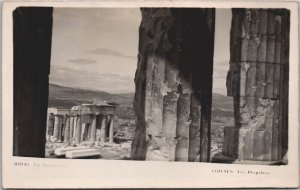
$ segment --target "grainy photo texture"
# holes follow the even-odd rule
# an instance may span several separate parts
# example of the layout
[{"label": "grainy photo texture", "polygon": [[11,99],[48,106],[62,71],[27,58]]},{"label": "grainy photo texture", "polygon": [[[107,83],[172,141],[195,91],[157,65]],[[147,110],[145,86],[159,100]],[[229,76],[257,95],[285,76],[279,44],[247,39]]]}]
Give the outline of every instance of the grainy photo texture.
[{"label": "grainy photo texture", "polygon": [[166,161],[279,165],[288,164],[288,119],[290,12],[286,9],[268,9],[234,8],[230,9],[200,8],[64,8],[42,7],[18,7],[13,13],[13,156],[18,156],[63,159],[88,159]]}]

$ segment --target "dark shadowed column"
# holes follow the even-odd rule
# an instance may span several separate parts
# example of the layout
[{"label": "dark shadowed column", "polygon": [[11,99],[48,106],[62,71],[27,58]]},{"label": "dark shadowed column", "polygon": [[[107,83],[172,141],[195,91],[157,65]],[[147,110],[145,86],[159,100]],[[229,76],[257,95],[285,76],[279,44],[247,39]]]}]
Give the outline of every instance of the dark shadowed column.
[{"label": "dark shadowed column", "polygon": [[138,65],[135,78],[136,88],[134,107],[137,118],[135,136],[132,145],[132,158],[138,160],[192,161],[209,161],[210,143],[210,121],[213,56],[214,34],[214,9],[168,8],[147,8],[142,10],[142,20],[139,33],[139,48]]},{"label": "dark shadowed column", "polygon": [[289,38],[289,11],[285,9],[232,9],[233,16],[232,21],[230,49],[230,68],[227,79],[227,85],[228,95],[233,97],[234,101],[235,123],[235,128],[225,129],[225,143],[223,153],[229,156],[245,160],[276,161],[281,160],[287,149],[287,130],[288,96]]},{"label": "dark shadowed column", "polygon": [[13,156],[21,156],[44,157],[45,151],[45,139],[48,99],[48,79],[50,63],[52,28],[52,14],[53,8],[31,8],[19,7],[13,13],[13,53],[14,97],[14,103],[13,146]]}]

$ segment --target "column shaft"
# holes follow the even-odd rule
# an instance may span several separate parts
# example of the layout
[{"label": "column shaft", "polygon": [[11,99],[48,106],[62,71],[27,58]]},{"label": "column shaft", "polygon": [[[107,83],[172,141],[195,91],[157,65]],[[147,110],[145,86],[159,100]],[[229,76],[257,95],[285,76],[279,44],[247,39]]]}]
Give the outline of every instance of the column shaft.
[{"label": "column shaft", "polygon": [[114,118],[112,114],[110,118],[109,134],[109,143],[113,143],[114,141],[113,142],[114,132]]},{"label": "column shaft", "polygon": [[81,117],[80,115],[78,116],[77,117],[76,127],[75,138],[75,143],[78,144],[81,142],[81,132],[82,128]]},{"label": "column shaft", "polygon": [[100,142],[102,143],[106,142],[106,132],[107,128],[106,130],[107,126],[107,117],[108,116],[104,115],[102,117],[101,127],[100,136]]},{"label": "column shaft", "polygon": [[55,140],[59,140],[60,136],[60,133],[62,121],[62,117],[58,115],[55,115],[55,119],[54,128],[53,136]]},{"label": "column shaft", "polygon": [[69,142],[70,136],[70,116],[68,115],[64,116],[66,117],[65,120],[66,120],[65,124],[64,137],[64,142]]},{"label": "column shaft", "polygon": [[[139,42],[139,53],[138,66],[135,79],[136,89],[134,109],[137,117],[135,136],[133,140],[131,153],[133,159],[142,160],[189,161],[196,161],[196,156],[199,152],[200,161],[209,161],[210,143],[210,119],[213,55],[214,33],[214,9],[183,9],[161,8],[144,8],[142,11],[142,22],[140,26]],[[190,117],[192,109],[194,116]],[[202,107],[206,109],[193,109]],[[192,97],[197,100],[192,102]],[[192,155],[188,152],[194,152]]]},{"label": "column shaft", "polygon": [[92,117],[91,130],[90,137],[90,141],[93,142],[96,140],[96,132],[97,120],[96,115],[93,115]]},{"label": "column shaft", "polygon": [[85,141],[86,140],[86,136],[87,124],[86,123],[82,123],[81,136],[81,141]]},{"label": "column shaft", "polygon": [[52,136],[53,136],[54,128],[54,124],[55,118],[53,114],[51,114],[53,115],[49,114],[48,118],[48,122],[47,125],[48,123],[47,130],[47,135]]},{"label": "column shaft", "polygon": [[72,116],[70,116],[70,134],[69,135],[71,139],[73,136],[74,130],[73,132],[74,128],[74,117]]},{"label": "column shaft", "polygon": [[49,84],[50,63],[51,51],[52,28],[53,18],[52,20],[53,7],[27,7],[23,6],[16,9],[12,12],[11,17],[13,24],[12,29],[13,39],[10,44],[13,45],[13,66],[13,79],[11,79],[13,83],[13,126],[11,126],[13,131],[13,156],[36,157],[44,157],[45,153],[46,129],[47,115]]},{"label": "column shaft", "polygon": [[[280,159],[280,150],[284,143],[279,143],[281,137],[284,132],[280,130],[287,125],[281,123],[283,117],[282,113],[289,112],[282,107],[282,100],[289,97],[283,94],[284,85],[280,82],[284,80],[284,76],[288,76],[288,72],[283,70],[286,64],[288,68],[288,48],[282,44],[289,43],[289,18],[283,16],[288,14],[288,10],[284,9],[233,9],[233,17],[231,37],[231,44],[230,69],[228,73],[227,82],[228,95],[233,96],[236,128],[235,130],[226,129],[223,153],[229,156],[236,157],[242,160],[250,160],[275,161]],[[234,140],[229,140],[231,136]]]},{"label": "column shaft", "polygon": [[75,137],[76,139],[76,133],[77,127],[78,117],[76,116],[75,115],[74,120],[73,125],[74,123],[73,130],[73,135],[72,135],[74,140]]}]

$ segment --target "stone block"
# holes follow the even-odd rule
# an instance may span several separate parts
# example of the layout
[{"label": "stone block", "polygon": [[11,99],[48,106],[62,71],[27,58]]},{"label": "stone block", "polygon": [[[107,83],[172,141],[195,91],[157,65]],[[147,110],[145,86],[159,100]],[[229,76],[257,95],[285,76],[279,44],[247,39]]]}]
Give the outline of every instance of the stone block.
[{"label": "stone block", "polygon": [[66,158],[72,158],[70,159],[78,158],[93,157],[97,157],[101,156],[100,151],[99,149],[81,149],[83,150],[79,150],[67,151],[66,154]]},{"label": "stone block", "polygon": [[61,156],[65,155],[67,151],[79,150],[88,149],[90,148],[87,146],[80,146],[78,147],[64,147],[55,149],[55,155],[60,156]]}]

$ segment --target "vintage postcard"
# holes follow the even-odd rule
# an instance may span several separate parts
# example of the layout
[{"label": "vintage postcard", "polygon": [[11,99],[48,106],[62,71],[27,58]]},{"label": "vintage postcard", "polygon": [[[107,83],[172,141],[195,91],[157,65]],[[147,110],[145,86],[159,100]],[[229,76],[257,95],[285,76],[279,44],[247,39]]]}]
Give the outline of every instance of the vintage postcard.
[{"label": "vintage postcard", "polygon": [[3,188],[55,188],[170,187],[207,187],[212,188],[229,187],[233,188],[246,187],[299,187],[298,162],[298,46],[298,1],[263,1],[259,2],[233,1],[194,1],[172,0],[166,1],[109,0],[88,2],[3,2],[2,112]]}]

